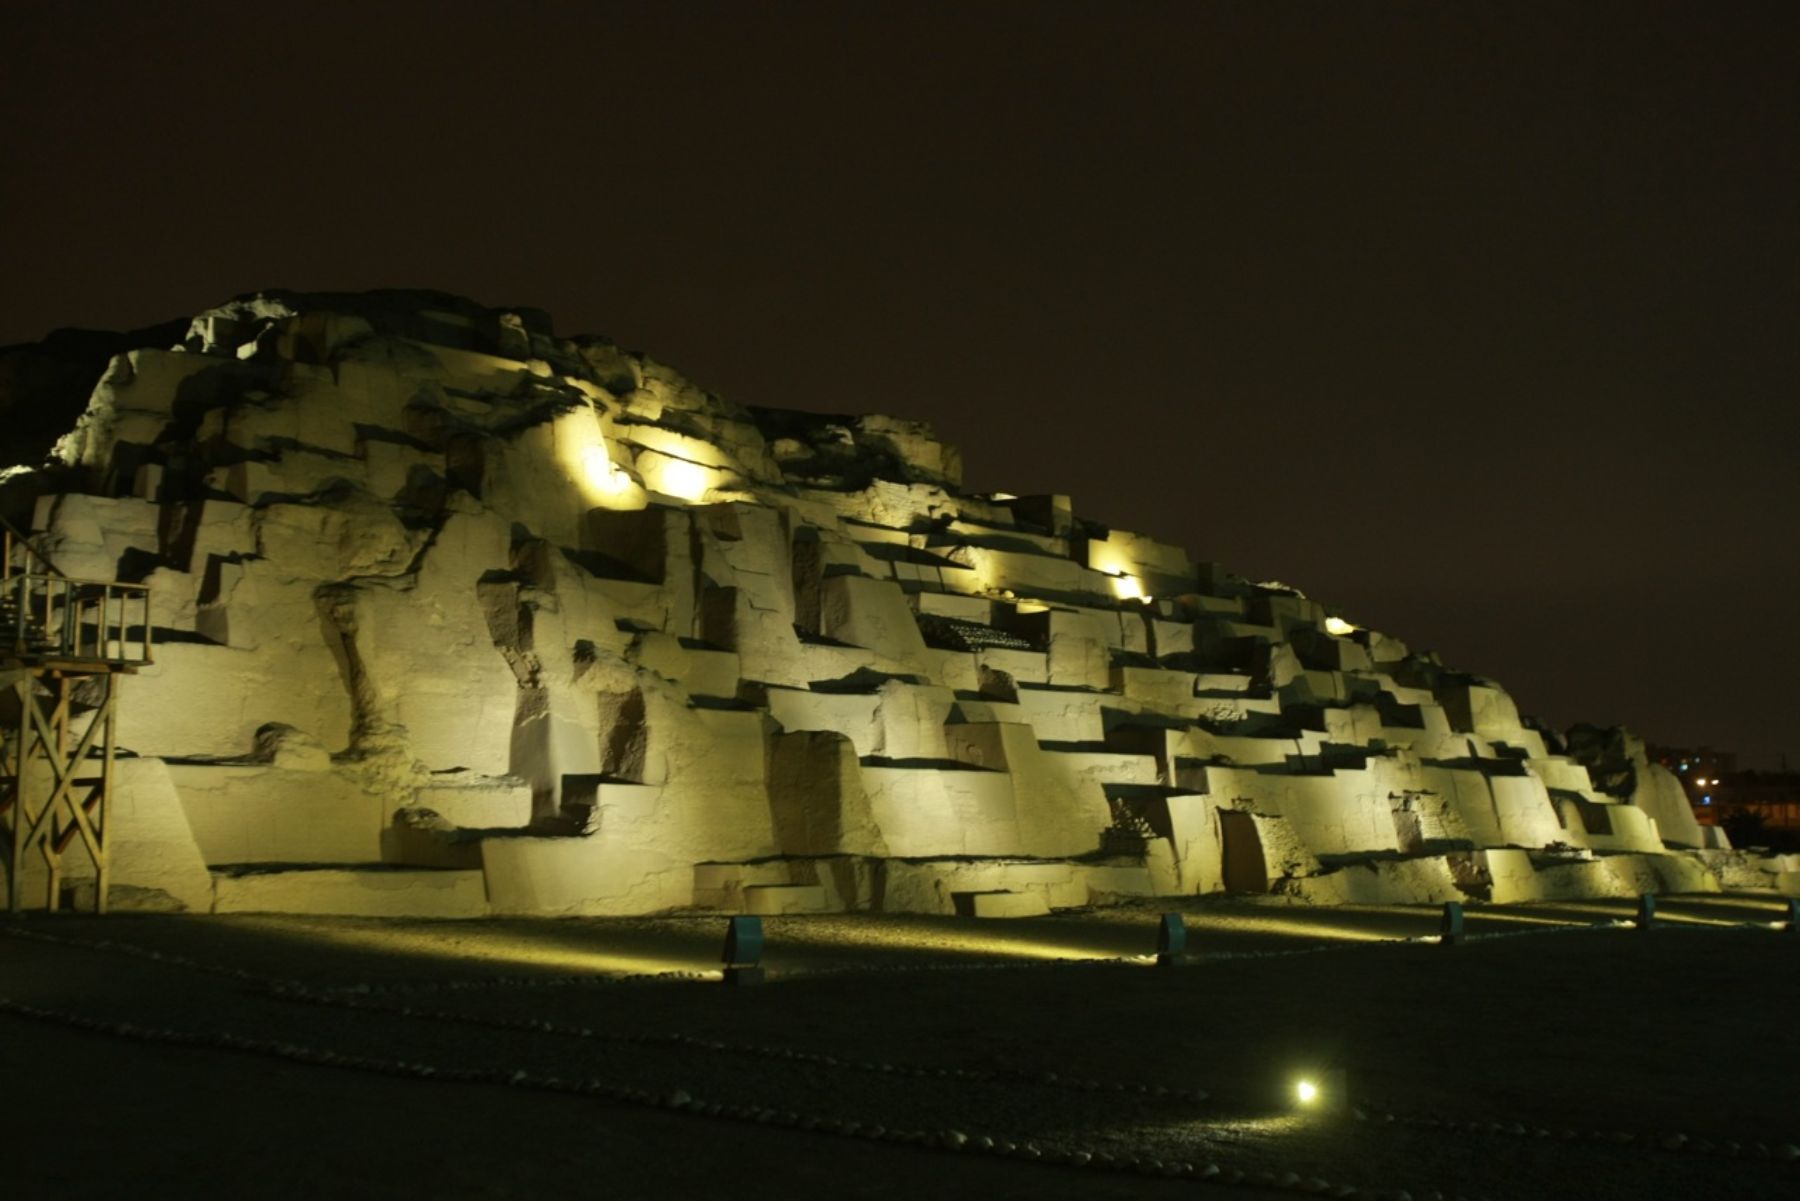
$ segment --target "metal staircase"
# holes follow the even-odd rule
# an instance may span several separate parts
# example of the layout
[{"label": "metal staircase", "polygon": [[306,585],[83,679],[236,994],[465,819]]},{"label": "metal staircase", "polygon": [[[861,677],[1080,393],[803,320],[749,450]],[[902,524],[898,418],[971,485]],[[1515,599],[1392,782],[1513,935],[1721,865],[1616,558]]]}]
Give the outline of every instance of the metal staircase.
[{"label": "metal staircase", "polygon": [[55,911],[61,904],[65,855],[79,839],[95,872],[95,911],[105,912],[109,878],[108,839],[120,678],[151,662],[153,637],[148,586],[71,578],[61,573],[20,531],[0,520],[0,718],[5,727],[0,742],[0,844],[7,880],[7,910],[16,913],[25,907],[26,876],[43,871],[44,908]]}]

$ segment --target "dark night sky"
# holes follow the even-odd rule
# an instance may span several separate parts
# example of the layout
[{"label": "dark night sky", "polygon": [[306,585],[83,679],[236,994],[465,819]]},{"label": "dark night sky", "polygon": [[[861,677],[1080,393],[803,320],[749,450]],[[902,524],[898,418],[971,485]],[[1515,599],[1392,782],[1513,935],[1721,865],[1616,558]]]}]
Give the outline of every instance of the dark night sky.
[{"label": "dark night sky", "polygon": [[740,4],[8,3],[0,21],[0,343],[33,340],[57,326],[134,327],[193,312],[252,289],[424,286],[551,311],[561,332],[604,332],[742,403],[923,417],[964,448],[972,487],[1072,493],[1082,515],[1161,536],[1255,578],[1276,577],[1510,687],[1524,709],[1556,722],[1622,722],[1655,740],[1737,747],[1755,766],[1800,753],[1796,447],[1800,440],[1800,5],[1741,3]]}]

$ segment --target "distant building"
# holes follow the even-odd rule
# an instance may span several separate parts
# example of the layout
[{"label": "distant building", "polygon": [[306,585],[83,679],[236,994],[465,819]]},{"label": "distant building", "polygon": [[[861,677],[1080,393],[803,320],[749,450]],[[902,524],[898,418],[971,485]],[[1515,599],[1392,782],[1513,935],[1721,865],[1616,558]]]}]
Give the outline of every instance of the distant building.
[{"label": "distant building", "polygon": [[1737,770],[1735,754],[1707,747],[1687,748],[1648,746],[1648,757],[1671,771],[1682,784],[1698,821],[1703,825],[1734,826],[1749,832],[1759,827],[1774,832],[1800,833],[1800,772],[1784,770],[1772,772]]},{"label": "distant building", "polygon": [[1724,779],[1736,774],[1736,757],[1734,753],[1715,750],[1710,747],[1686,748],[1649,745],[1646,749],[1647,756],[1674,774],[1681,783],[1699,822],[1705,825],[1719,825],[1721,815],[1720,796],[1714,789],[1722,788]]}]

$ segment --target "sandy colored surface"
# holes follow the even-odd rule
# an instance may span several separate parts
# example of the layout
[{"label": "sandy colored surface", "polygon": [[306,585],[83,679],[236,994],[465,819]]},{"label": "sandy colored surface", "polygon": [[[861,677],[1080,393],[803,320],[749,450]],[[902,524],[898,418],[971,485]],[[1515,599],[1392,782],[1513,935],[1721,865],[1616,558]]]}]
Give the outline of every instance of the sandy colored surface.
[{"label": "sandy colored surface", "polygon": [[[1315,1180],[1365,1196],[1668,1198],[1790,1197],[1800,1188],[1800,1164],[1780,1159],[1800,1138],[1800,1041],[1790,1007],[1800,976],[1800,937],[1769,929],[1781,907],[1766,895],[1666,900],[1657,931],[1617,928],[1630,906],[1604,903],[1470,912],[1471,942],[1453,950],[1414,940],[1437,929],[1431,909],[1330,910],[1193,902],[1188,918],[1199,963],[1172,971],[1150,968],[1155,907],[1006,922],[844,917],[770,919],[767,985],[729,990],[709,978],[625,978],[619,973],[711,971],[723,931],[720,918],[438,923],[339,919],[60,916],[0,928],[0,1060],[12,1146],[61,1150],[6,1156],[6,1197],[49,1198],[228,1195],[255,1198],[592,1196],[1234,1198]],[[1367,1120],[1294,1116],[1275,1094],[1300,1065],[1343,1067]],[[971,1152],[982,1137],[1036,1149],[1041,1161]],[[1207,1180],[1143,1175],[1147,1160],[1219,1173]]]}]

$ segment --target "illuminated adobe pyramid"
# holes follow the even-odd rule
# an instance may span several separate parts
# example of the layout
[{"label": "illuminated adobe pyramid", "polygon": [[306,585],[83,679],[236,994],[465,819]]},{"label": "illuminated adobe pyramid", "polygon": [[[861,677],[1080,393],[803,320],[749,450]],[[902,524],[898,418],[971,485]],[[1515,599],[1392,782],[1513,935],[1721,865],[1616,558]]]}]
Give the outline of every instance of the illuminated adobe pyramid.
[{"label": "illuminated adobe pyramid", "polygon": [[1624,735],[1569,745],[1520,719],[1506,692],[1350,622],[1290,587],[1244,581],[1169,545],[1080,518],[1066,496],[963,495],[957,453],[916,422],[744,408],[704,392],[664,366],[596,338],[558,338],[543,315],[425,293],[257,294],[139,337],[65,336],[0,356],[0,413],[8,416],[0,510],[68,575],[151,586],[156,662],[125,683],[116,888],[128,900],[201,909],[434,914],[652,912],[696,905],[768,913],[857,908],[1002,915],[1151,895],[1269,890],[1318,901],[1508,899],[1716,888],[1724,851],[1709,850],[1676,782]]}]

